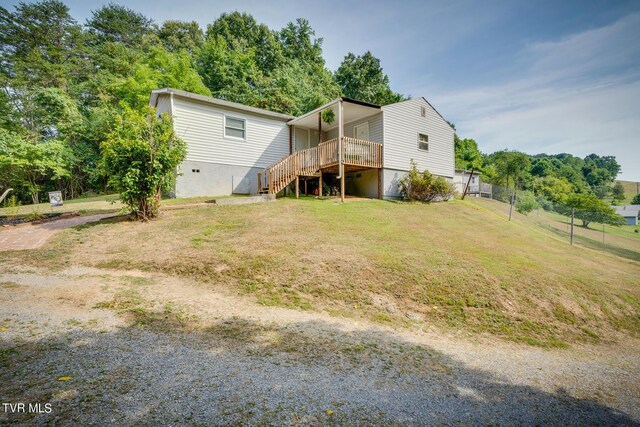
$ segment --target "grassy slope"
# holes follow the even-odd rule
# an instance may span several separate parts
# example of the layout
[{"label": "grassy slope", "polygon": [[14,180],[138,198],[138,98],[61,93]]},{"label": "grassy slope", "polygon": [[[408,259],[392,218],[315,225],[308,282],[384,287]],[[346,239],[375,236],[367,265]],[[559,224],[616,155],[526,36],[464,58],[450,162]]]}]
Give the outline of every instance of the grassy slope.
[{"label": "grassy slope", "polygon": [[430,205],[367,201],[340,203],[312,200],[281,200],[276,203],[240,206],[195,208],[165,212],[161,219],[144,225],[114,220],[66,231],[37,251],[0,253],[0,263],[48,265],[54,268],[77,264],[107,268],[157,270],[192,277],[208,286],[255,296],[261,304],[323,310],[339,315],[368,318],[381,322],[407,326],[433,324],[462,331],[490,333],[514,340],[548,347],[572,342],[608,340],[616,330],[636,334],[640,331],[640,263],[614,253],[570,245],[553,230],[530,223],[534,220],[517,215],[512,223],[506,222],[503,203],[471,199]]},{"label": "grassy slope", "polygon": [[628,181],[616,181],[622,183],[624,187],[625,191],[625,199],[623,203],[621,204],[629,204],[633,198],[637,193],[638,189],[637,183],[636,182]]}]

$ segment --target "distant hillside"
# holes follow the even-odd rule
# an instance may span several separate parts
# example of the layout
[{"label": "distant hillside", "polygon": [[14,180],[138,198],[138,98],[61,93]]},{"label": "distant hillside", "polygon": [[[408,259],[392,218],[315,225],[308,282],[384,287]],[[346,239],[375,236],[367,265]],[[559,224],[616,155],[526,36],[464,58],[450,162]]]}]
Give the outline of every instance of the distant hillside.
[{"label": "distant hillside", "polygon": [[615,182],[619,182],[623,184],[625,191],[625,197],[624,204],[629,204],[633,198],[638,192],[640,186],[637,182],[629,181],[625,181],[619,180]]}]

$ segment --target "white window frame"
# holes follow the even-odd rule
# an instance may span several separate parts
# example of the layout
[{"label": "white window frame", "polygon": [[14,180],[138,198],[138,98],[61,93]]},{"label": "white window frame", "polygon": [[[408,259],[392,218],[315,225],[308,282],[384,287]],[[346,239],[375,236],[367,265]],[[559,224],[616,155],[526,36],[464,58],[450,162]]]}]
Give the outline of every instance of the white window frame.
[{"label": "white window frame", "polygon": [[[428,152],[429,150],[429,138],[428,134],[424,133],[418,132],[417,136],[418,148],[419,151],[424,151]],[[425,149],[420,147],[420,145],[423,143],[427,145],[427,148]],[[424,141],[421,139],[421,135],[427,136],[426,137],[426,141]]]},{"label": "white window frame", "polygon": [[[223,135],[225,139],[231,139],[239,141],[247,141],[247,120],[243,118],[225,114],[224,116],[223,131]],[[244,129],[236,128],[231,126],[227,126],[227,118],[244,122]],[[239,137],[227,134],[227,127],[238,130],[243,130],[244,134],[244,137]]]}]

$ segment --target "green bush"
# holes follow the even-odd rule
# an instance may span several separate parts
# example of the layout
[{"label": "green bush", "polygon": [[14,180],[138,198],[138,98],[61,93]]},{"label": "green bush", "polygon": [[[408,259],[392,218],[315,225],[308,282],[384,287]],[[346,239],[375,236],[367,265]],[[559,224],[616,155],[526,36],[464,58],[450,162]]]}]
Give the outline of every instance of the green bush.
[{"label": "green bush", "polygon": [[532,193],[526,192],[521,194],[516,202],[515,207],[517,212],[526,215],[539,206],[535,198]]},{"label": "green bush", "polygon": [[156,120],[155,110],[151,107],[145,114],[126,108],[123,115],[119,116],[115,129],[110,133],[106,141],[102,143],[102,166],[112,186],[118,191],[120,200],[129,207],[138,220],[147,220],[157,216],[161,193],[175,183],[177,167],[186,157],[186,144],[175,135],[171,119],[166,113]]},{"label": "green bush", "polygon": [[399,182],[400,193],[407,199],[418,201],[428,202],[436,200],[448,200],[453,196],[454,190],[453,185],[441,177],[435,177],[427,170],[421,173],[417,169],[417,164],[412,160],[410,172]]}]

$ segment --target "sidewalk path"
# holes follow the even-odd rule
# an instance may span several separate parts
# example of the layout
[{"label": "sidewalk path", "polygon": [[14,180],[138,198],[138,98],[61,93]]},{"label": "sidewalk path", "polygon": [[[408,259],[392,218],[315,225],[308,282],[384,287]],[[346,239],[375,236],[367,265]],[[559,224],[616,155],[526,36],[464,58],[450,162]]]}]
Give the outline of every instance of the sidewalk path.
[{"label": "sidewalk path", "polygon": [[40,224],[29,224],[0,228],[0,251],[34,249],[41,246],[54,234],[60,230],[112,217],[117,216],[117,213],[108,213],[85,216],[81,216],[45,222]]}]

